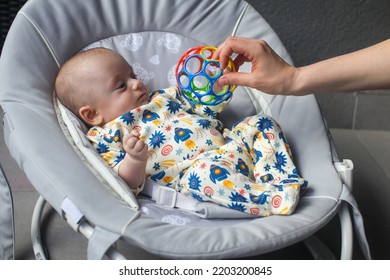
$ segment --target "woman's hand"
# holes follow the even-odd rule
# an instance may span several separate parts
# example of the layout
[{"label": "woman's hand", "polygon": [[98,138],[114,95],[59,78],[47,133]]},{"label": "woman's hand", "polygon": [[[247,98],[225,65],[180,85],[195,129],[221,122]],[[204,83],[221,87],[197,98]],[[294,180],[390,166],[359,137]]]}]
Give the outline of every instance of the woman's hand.
[{"label": "woman's hand", "polygon": [[247,73],[239,72],[224,73],[218,81],[220,86],[227,85],[236,85],[252,87],[267,93],[276,94],[288,94],[292,90],[295,79],[300,70],[290,65],[278,56],[275,52],[265,41],[245,38],[229,37],[217,49],[213,55],[213,59],[220,60],[222,70],[226,68],[230,57],[234,54],[238,54],[234,59],[234,63],[237,69],[246,62],[252,62],[252,67],[251,72]]}]

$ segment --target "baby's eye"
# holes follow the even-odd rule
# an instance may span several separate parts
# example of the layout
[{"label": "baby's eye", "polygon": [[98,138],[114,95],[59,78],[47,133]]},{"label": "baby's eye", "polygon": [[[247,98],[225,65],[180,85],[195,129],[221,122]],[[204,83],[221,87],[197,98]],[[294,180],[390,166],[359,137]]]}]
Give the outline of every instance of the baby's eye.
[{"label": "baby's eye", "polygon": [[116,89],[124,89],[126,87],[126,83],[125,82],[122,82],[118,83],[118,85]]},{"label": "baby's eye", "polygon": [[137,75],[133,73],[131,73],[130,76],[132,79],[137,79]]}]

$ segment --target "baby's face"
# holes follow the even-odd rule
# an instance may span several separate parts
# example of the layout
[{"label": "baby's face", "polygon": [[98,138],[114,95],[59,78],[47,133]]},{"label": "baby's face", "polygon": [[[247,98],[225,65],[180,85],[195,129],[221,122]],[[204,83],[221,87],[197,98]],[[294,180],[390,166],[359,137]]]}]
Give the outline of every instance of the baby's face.
[{"label": "baby's face", "polygon": [[150,100],[147,90],[144,84],[136,78],[132,68],[121,56],[113,52],[112,54],[104,55],[97,57],[92,63],[91,68],[94,69],[93,73],[89,73],[87,76],[86,85],[92,91],[90,92],[93,97],[96,108],[103,117],[103,123],[106,123],[122,115],[128,111],[136,108],[142,105],[147,104]]}]

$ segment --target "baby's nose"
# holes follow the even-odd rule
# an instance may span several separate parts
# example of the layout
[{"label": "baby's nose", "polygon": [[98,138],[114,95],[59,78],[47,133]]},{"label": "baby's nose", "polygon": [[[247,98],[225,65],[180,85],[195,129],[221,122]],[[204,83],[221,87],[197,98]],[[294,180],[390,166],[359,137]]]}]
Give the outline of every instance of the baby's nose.
[{"label": "baby's nose", "polygon": [[134,90],[136,90],[140,88],[142,84],[142,82],[137,79],[133,79],[131,82],[131,88]]}]

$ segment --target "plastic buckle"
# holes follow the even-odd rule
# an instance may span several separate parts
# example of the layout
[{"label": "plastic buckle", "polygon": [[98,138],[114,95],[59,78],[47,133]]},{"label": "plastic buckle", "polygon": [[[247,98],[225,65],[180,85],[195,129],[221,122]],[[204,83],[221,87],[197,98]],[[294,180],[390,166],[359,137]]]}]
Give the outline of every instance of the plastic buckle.
[{"label": "plastic buckle", "polygon": [[80,223],[84,217],[84,216],[71,200],[67,197],[65,197],[61,204],[61,208],[63,217],[73,229],[77,232],[80,225]]},{"label": "plastic buckle", "polygon": [[153,197],[152,199],[156,201],[156,204],[163,205],[173,208],[175,207],[177,199],[177,192],[175,189],[168,187],[163,186],[159,186],[154,192]]},{"label": "plastic buckle", "polygon": [[351,190],[352,190],[353,182],[353,174],[354,166],[352,161],[348,159],[343,159],[343,161],[341,162],[337,162],[335,163],[335,167],[343,183]]}]

